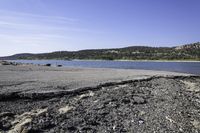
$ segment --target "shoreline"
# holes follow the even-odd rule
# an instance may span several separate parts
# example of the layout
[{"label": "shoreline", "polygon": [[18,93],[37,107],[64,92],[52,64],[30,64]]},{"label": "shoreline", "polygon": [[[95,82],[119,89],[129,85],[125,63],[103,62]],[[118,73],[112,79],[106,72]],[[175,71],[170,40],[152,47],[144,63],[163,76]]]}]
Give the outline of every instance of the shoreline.
[{"label": "shoreline", "polygon": [[71,60],[74,61],[122,61],[122,62],[124,61],[127,62],[125,61],[130,62],[200,62],[200,61],[194,60]]},{"label": "shoreline", "polygon": [[200,61],[190,60],[115,60],[118,61],[127,61],[140,62],[200,62]]},{"label": "shoreline", "polygon": [[[97,60],[93,59],[78,59],[66,60],[62,59],[64,60],[60,59],[32,59],[35,60],[40,60],[38,61],[42,60],[40,61],[45,60],[51,60],[66,61],[120,61],[124,62],[122,61],[133,62],[200,62],[199,60],[120,60],[122,59],[116,60],[107,60],[95,59]],[[26,59],[16,59],[19,60],[28,60]],[[16,61],[14,60],[5,60],[8,61]],[[31,61],[30,58],[29,60]]]},{"label": "shoreline", "polygon": [[[28,63],[36,65],[50,65],[53,67],[77,68],[101,68],[120,69],[126,69],[134,70],[139,69],[143,70],[162,71],[176,72],[183,73],[187,73],[199,75],[200,74],[199,71],[198,66],[200,66],[199,61],[164,61],[156,60],[158,61],[152,60],[154,61],[146,60],[115,60],[111,61],[101,60],[74,60],[67,62],[69,61],[61,60],[11,60],[10,62]],[[181,67],[182,63],[184,63],[183,66],[182,65]],[[191,62],[191,66],[190,64]],[[172,67],[171,65],[172,63]]]},{"label": "shoreline", "polygon": [[195,75],[193,74],[177,72],[174,72],[158,70],[133,69],[129,69],[107,68],[100,68],[78,67],[59,67],[40,65],[17,63],[13,63],[9,64],[9,62],[5,65],[0,65],[0,81],[15,82],[15,80],[20,81],[18,82],[31,81],[36,81],[38,88],[41,88],[43,82],[48,85],[49,84],[61,85],[63,86],[66,85],[70,88],[89,87],[94,85],[114,81],[112,82],[117,81],[128,80],[137,78],[153,76],[162,75],[179,75],[177,76],[185,75],[183,76],[191,75]]}]

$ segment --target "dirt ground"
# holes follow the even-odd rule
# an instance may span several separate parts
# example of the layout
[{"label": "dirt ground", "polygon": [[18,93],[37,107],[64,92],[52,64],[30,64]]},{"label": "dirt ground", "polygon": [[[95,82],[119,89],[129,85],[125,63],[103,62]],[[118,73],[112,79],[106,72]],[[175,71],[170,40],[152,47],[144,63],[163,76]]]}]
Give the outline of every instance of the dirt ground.
[{"label": "dirt ground", "polygon": [[151,133],[196,133],[200,132],[200,77],[196,76],[153,76],[145,79],[134,80],[112,83],[106,83],[95,87],[87,88],[69,92],[67,94],[59,95],[55,95],[51,97],[47,97],[43,94],[44,98],[40,99],[37,95],[32,95],[32,97],[21,97],[1,99],[0,104],[0,132],[17,133],[24,133],[28,132],[32,133],[45,132],[61,132],[90,133],[99,132],[108,133],[112,132]]}]

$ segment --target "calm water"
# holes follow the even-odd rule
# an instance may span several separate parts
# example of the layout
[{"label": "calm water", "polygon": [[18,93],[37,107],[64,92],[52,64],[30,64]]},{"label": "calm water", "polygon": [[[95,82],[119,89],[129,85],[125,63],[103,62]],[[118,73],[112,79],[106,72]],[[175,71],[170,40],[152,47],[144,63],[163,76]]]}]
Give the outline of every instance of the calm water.
[{"label": "calm water", "polygon": [[85,61],[75,60],[71,61],[59,60],[16,60],[15,62],[27,63],[40,64],[45,64],[49,63],[56,66],[57,65],[62,65],[66,67],[82,67],[101,68],[111,68],[130,69],[137,69],[156,70],[171,71],[178,72],[182,72],[187,73],[196,74],[200,75],[200,62],[147,62],[139,61],[141,62],[135,61],[136,62],[132,61]]}]

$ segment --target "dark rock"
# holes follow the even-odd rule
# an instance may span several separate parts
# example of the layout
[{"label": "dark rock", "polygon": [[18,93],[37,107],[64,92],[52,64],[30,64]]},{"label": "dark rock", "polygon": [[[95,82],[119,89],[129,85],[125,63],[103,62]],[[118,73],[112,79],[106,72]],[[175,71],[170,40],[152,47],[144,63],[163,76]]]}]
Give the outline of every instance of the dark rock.
[{"label": "dark rock", "polygon": [[45,66],[51,66],[51,64],[45,64]]},{"label": "dark rock", "polygon": [[0,63],[3,65],[11,65],[12,63],[11,62],[3,61]]},{"label": "dark rock", "polygon": [[74,131],[78,129],[77,128],[73,126],[71,126],[69,127],[66,128],[70,131]]},{"label": "dark rock", "polygon": [[1,126],[0,127],[1,128],[4,130],[9,130],[12,126],[11,122],[3,122],[5,123],[0,123]]},{"label": "dark rock", "polygon": [[127,104],[131,102],[130,100],[131,99],[125,98],[121,101],[125,104]]},{"label": "dark rock", "polygon": [[0,118],[3,117],[10,116],[8,117],[12,117],[16,114],[9,112],[2,112],[4,113],[0,113]]}]

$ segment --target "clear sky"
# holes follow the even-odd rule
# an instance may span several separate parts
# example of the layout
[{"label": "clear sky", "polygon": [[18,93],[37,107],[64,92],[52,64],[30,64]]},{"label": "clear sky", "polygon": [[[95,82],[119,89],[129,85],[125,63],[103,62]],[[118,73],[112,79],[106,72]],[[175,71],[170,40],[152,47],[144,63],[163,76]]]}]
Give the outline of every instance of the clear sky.
[{"label": "clear sky", "polygon": [[0,56],[4,56],[19,53],[36,53],[56,51],[62,50],[67,51],[84,49],[105,48],[112,48],[138,45],[155,46],[172,46],[194,42],[200,41],[200,0],[0,0]]}]

